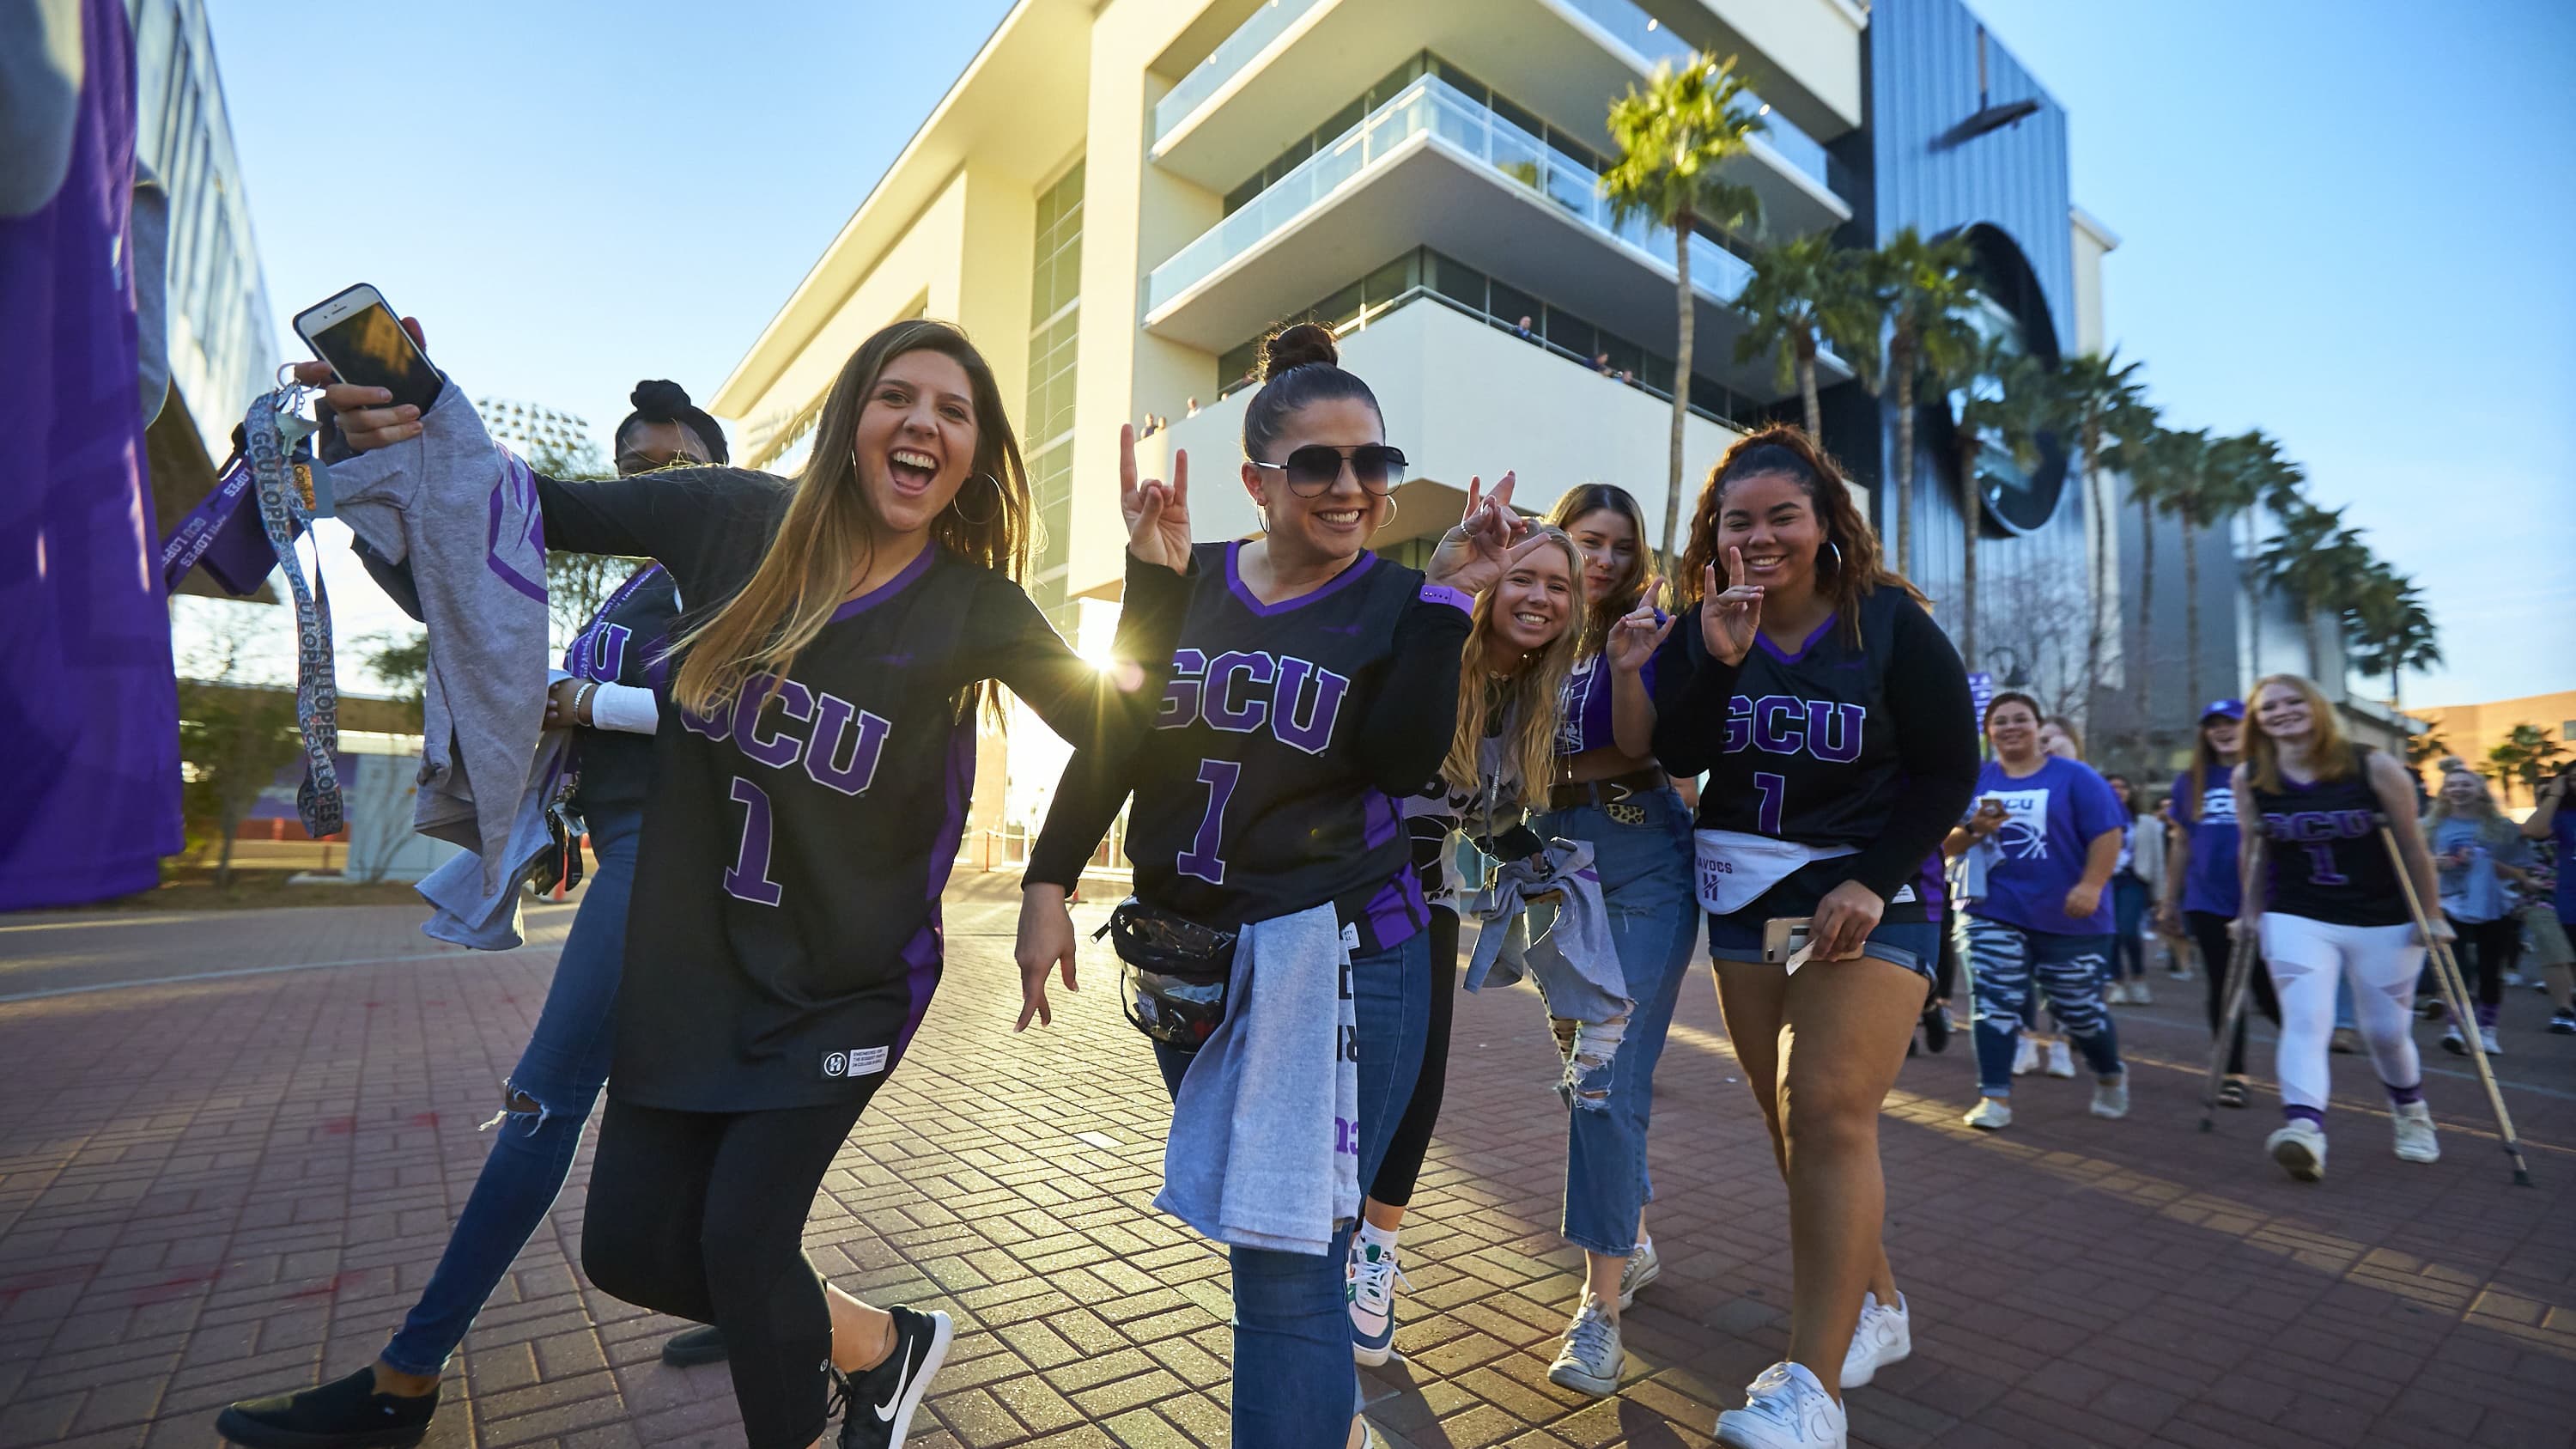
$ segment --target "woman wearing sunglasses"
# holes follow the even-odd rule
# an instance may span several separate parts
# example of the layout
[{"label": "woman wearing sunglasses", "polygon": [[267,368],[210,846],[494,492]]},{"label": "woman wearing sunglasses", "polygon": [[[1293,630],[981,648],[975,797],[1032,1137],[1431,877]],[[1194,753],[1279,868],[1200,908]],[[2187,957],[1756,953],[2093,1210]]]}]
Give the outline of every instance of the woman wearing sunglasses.
[{"label": "woman wearing sunglasses", "polygon": [[[1264,383],[1244,412],[1242,481],[1266,521],[1254,542],[1202,544],[1161,717],[1124,772],[1081,750],[1069,766],[1030,862],[1017,948],[1027,997],[1021,1021],[1047,1020],[1046,973],[1074,982],[1075,936],[1063,902],[1128,793],[1135,794],[1127,838],[1139,907],[1221,932],[1245,932],[1328,905],[1341,922],[1356,1029],[1358,1183],[1372,1181],[1417,1075],[1428,1017],[1427,912],[1395,805],[1438,771],[1452,741],[1471,598],[1517,561],[1509,474],[1488,498],[1472,480],[1466,518],[1443,539],[1425,575],[1369,553],[1363,544],[1386,519],[1406,460],[1388,443],[1374,393],[1340,366],[1330,332],[1304,323],[1269,339]],[[1341,1221],[1324,1254],[1233,1244],[1234,1361],[1231,1419],[1235,1449],[1313,1449],[1362,1436],[1344,1273],[1352,1225]],[[1157,1043],[1164,1080],[1174,1094],[1196,1057]]]}]

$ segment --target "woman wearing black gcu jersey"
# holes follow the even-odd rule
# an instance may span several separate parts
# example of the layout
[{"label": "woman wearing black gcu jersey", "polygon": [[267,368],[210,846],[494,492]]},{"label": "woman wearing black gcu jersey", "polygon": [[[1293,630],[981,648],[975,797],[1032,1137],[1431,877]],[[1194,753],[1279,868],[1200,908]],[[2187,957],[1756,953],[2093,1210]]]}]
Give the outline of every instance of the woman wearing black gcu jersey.
[{"label": "woman wearing black gcu jersey", "polygon": [[[1882,564],[1877,540],[1837,471],[1800,429],[1778,424],[1741,438],[1719,462],[1695,509],[1682,576],[1702,593],[1657,657],[1655,754],[1676,776],[1708,771],[1699,806],[1698,875],[1726,1027],[1768,1126],[1788,1189],[1794,1283],[1788,1357],[1752,1381],[1747,1407],[1719,1415],[1716,1439],[1737,1449],[1842,1449],[1848,1432],[1840,1392],[1910,1352],[1910,1327],[1881,1243],[1885,1191],[1877,1145],[1878,1111],[1901,1066],[1936,965],[1936,930],[1912,881],[1968,803],[1980,763],[1964,666],[1909,584]],[[1774,925],[1811,918],[1811,949],[1766,962]]]},{"label": "woman wearing black gcu jersey", "polygon": [[[720,1327],[752,1449],[815,1444],[838,1391],[843,1449],[900,1442],[951,1337],[946,1314],[875,1309],[819,1281],[799,1241],[815,1192],[847,1134],[912,1039],[941,976],[939,896],[958,844],[975,755],[975,709],[997,679],[1077,743],[1134,738],[1157,698],[1133,660],[1167,660],[1190,568],[1185,480],[1135,482],[1131,456],[1121,499],[1131,538],[1117,669],[1100,671],[1067,648],[1014,581],[1026,562],[1029,490],[992,372],[961,332],[941,322],[905,321],[863,342],[824,397],[811,459],[793,482],[747,471],[681,468],[609,485],[536,480],[547,541],[563,548],[656,558],[691,606],[683,616],[637,869],[609,1092],[584,1226],[583,1265],[596,1285],[632,1303]],[[341,419],[356,447],[383,446],[418,434],[425,423],[349,389]]]},{"label": "woman wearing black gcu jersey", "polygon": [[[622,968],[627,916],[659,708],[644,673],[679,604],[666,573],[651,564],[626,581],[573,642],[545,706],[548,728],[578,728],[576,805],[586,827],[593,864],[529,1044],[505,1081],[492,1147],[433,1273],[402,1325],[367,1369],[307,1391],[231,1404],[215,1420],[218,1434],[252,1449],[307,1449],[314,1444],[408,1444],[423,1436],[436,1410],[443,1370],[494,1289],[550,1210],[568,1174],[610,1064],[608,1022]],[[665,467],[725,461],[725,434],[674,382],[645,380],[633,390],[634,407],[615,433],[618,473],[629,477]],[[705,1328],[687,1330],[665,1346],[665,1359],[693,1362],[722,1355],[721,1341]],[[418,616],[409,566],[361,553],[371,574]],[[327,368],[316,364],[314,381],[327,381]]]},{"label": "woman wearing black gcu jersey", "polygon": [[1424,1049],[1409,1099],[1362,1204],[1362,1219],[1350,1247],[1349,1300],[1354,1358],[1362,1365],[1382,1365],[1391,1354],[1399,1237],[1444,1099],[1457,974],[1460,882],[1452,848],[1462,830],[1495,852],[1510,850],[1493,839],[1518,822],[1551,773],[1562,698],[1583,631],[1575,622],[1583,558],[1559,529],[1540,530],[1554,544],[1521,558],[1494,587],[1479,595],[1461,662],[1456,733],[1439,775],[1399,805],[1429,916],[1430,991]]},{"label": "woman wearing black gcu jersey", "polygon": [[[1523,527],[1509,510],[1510,474],[1486,498],[1472,481],[1466,519],[1443,539],[1425,575],[1370,554],[1362,545],[1387,519],[1404,462],[1365,383],[1340,367],[1329,332],[1305,323],[1269,339],[1264,383],[1244,413],[1242,482],[1264,514],[1266,533],[1251,543],[1204,544],[1161,717],[1126,769],[1081,750],[1069,765],[1028,870],[1018,952],[1030,1014],[1044,1020],[1047,971],[1073,978],[1074,936],[1062,902],[1131,788],[1135,797],[1126,840],[1141,904],[1218,930],[1254,932],[1328,906],[1341,922],[1356,1031],[1356,1132],[1333,1149],[1356,1158],[1357,1183],[1371,1182],[1418,1071],[1428,1008],[1427,914],[1394,801],[1419,791],[1452,746],[1471,592],[1487,586],[1543,542],[1511,543]],[[1321,1254],[1233,1243],[1234,1449],[1318,1449],[1363,1434],[1344,1281],[1350,1225],[1341,1221]],[[1165,1081],[1179,1100],[1184,1072],[1212,1061],[1156,1044]],[[1178,1116],[1168,1161],[1189,1149]]]},{"label": "woman wearing black gcu jersey", "polygon": [[[2420,939],[2380,829],[2392,832],[2421,901],[2436,901],[2436,873],[2417,824],[2410,772],[2386,754],[2346,742],[2330,704],[2314,684],[2295,675],[2273,675],[2252,691],[2246,757],[2232,776],[2245,838],[2243,871],[2251,871],[2256,840],[2263,842],[2264,870],[2251,875],[2236,930],[2256,929],[2282,1015],[2276,1065],[2286,1122],[2267,1140],[2266,1150],[2294,1179],[2316,1181],[2325,1173],[2329,1042],[2334,1025],[2338,979],[2349,978],[2357,1025],[2392,1105],[2395,1153],[2402,1161],[2431,1162],[2440,1156],[2435,1126],[2421,1093],[2422,1065],[2411,1034],[2413,992],[2428,943]],[[2452,939],[2449,924],[2435,911],[2428,924],[2438,938]]]}]

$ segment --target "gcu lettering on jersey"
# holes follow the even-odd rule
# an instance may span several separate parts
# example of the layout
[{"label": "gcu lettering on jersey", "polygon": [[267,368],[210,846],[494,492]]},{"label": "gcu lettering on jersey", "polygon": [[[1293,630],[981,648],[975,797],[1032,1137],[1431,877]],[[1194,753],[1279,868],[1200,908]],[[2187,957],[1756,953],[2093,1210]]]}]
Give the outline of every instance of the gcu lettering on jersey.
[{"label": "gcu lettering on jersey", "polygon": [[[892,722],[825,691],[818,695],[797,681],[760,674],[748,679],[733,705],[720,707],[711,718],[684,707],[679,711],[682,724],[688,731],[714,740],[730,739],[742,754],[753,761],[782,771],[802,763],[806,774],[817,783],[851,797],[864,793],[874,778]],[[794,721],[810,727],[803,738],[787,732],[781,721]],[[763,701],[757,710],[745,710],[741,704],[758,696]]]},{"label": "gcu lettering on jersey", "polygon": [[2368,810],[2347,809],[2326,811],[2267,812],[2262,816],[2265,834],[2277,842],[2302,844],[2363,837],[2374,832],[2377,822],[2376,814]]},{"label": "gcu lettering on jersey", "polygon": [[1804,755],[1829,763],[1850,763],[1860,759],[1868,709],[1866,705],[1775,694],[1753,697],[1739,693],[1730,700],[1724,747],[1726,753],[1738,753],[1750,748],[1777,755]]},{"label": "gcu lettering on jersey", "polygon": [[1327,749],[1350,685],[1349,678],[1301,658],[1260,651],[1227,651],[1210,658],[1200,648],[1177,649],[1156,728],[1181,729],[1202,721],[1218,731],[1248,735],[1267,729],[1275,739],[1312,756]]}]

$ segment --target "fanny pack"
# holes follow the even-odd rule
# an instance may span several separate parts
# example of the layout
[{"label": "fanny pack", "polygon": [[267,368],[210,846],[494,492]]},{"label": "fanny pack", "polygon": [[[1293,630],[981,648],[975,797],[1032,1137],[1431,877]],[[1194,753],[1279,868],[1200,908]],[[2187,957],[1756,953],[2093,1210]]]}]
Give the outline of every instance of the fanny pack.
[{"label": "fanny pack", "polygon": [[1811,862],[1859,853],[1856,847],[1815,847],[1762,835],[1702,828],[1694,832],[1696,892],[1701,907],[1714,915],[1729,915],[1748,906],[1783,879]]},{"label": "fanny pack", "polygon": [[1122,964],[1122,1006],[1130,1023],[1152,1040],[1185,1052],[1196,1052],[1225,1020],[1229,982],[1239,933],[1203,925],[1131,897],[1121,902],[1093,938],[1108,937]]}]

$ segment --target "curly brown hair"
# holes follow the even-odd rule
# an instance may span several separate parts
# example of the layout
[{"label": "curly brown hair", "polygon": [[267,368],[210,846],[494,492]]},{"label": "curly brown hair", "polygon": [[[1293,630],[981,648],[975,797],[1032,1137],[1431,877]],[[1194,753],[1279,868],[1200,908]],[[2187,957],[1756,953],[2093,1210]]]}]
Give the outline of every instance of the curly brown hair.
[{"label": "curly brown hair", "polygon": [[1675,587],[1684,604],[1698,600],[1704,571],[1714,566],[1721,588],[1732,583],[1726,563],[1717,556],[1716,539],[1723,495],[1728,486],[1747,477],[1786,475],[1805,493],[1824,526],[1824,544],[1814,561],[1818,589],[1831,599],[1850,646],[1861,645],[1859,603],[1874,589],[1883,585],[1901,588],[1919,604],[1929,606],[1927,596],[1886,564],[1877,534],[1861,511],[1837,463],[1799,426],[1776,422],[1739,437],[1714,466],[1695,506]]}]

